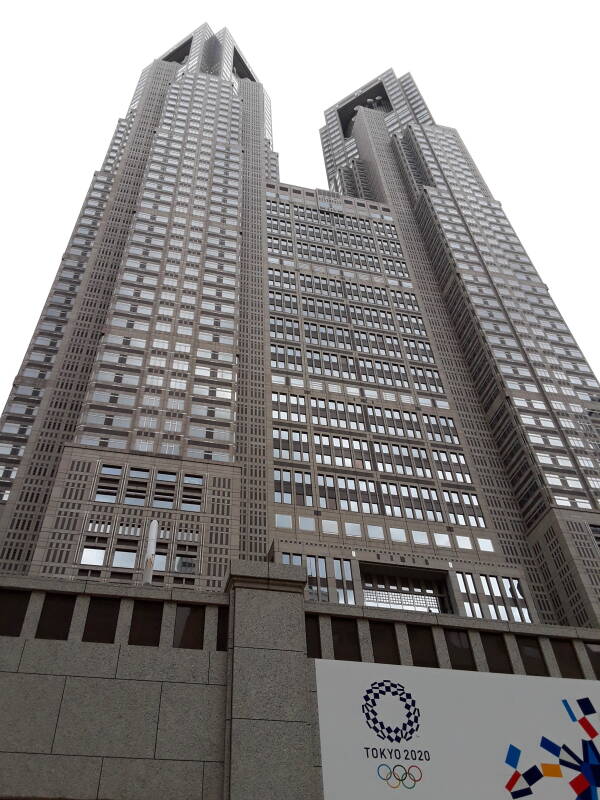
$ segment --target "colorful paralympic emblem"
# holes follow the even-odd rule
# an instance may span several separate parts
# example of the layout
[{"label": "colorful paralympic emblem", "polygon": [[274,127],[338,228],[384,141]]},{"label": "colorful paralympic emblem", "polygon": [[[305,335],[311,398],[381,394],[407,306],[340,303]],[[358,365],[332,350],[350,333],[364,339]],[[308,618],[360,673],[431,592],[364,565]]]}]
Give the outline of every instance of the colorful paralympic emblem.
[{"label": "colorful paralympic emblem", "polygon": [[[379,738],[394,743],[411,740],[420,728],[420,712],[411,694],[405,690],[403,685],[387,680],[372,683],[363,696],[362,712],[368,725]],[[404,713],[405,720],[399,725],[390,725],[379,718],[377,711],[377,704],[379,699],[388,695],[396,698]]]},{"label": "colorful paralympic emblem", "polygon": [[[600,776],[600,754],[594,740],[600,735],[588,717],[597,712],[589,698],[577,699],[578,710],[566,700],[561,701],[571,722],[578,724],[588,737],[580,740],[581,757],[566,744],[559,745],[542,735],[539,746],[553,757],[554,761],[535,764],[524,770],[518,769],[522,751],[511,743],[504,762],[514,770],[505,787],[513,800],[532,796],[540,787],[540,782],[544,779],[566,779],[577,800],[599,800]],[[568,797],[573,798],[573,794],[568,791]],[[542,789],[540,796],[545,796]]]},{"label": "colorful paralympic emblem", "polygon": [[401,764],[396,764],[392,766],[382,762],[377,768],[377,774],[380,779],[386,783],[389,788],[394,789],[414,789],[417,783],[421,781],[423,774],[421,768],[414,764],[407,767]]}]

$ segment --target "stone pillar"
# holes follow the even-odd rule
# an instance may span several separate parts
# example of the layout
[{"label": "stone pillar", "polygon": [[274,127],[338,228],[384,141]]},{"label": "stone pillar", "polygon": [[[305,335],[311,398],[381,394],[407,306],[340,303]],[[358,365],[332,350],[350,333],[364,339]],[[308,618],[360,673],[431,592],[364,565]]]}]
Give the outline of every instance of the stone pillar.
[{"label": "stone pillar", "polygon": [[320,794],[313,762],[311,720],[312,715],[304,623],[304,589],[306,578],[304,568],[270,563],[240,561],[232,562],[227,587],[230,597],[229,663],[230,683],[227,708],[225,790],[225,800],[245,800],[259,797],[263,800],[317,800]]}]

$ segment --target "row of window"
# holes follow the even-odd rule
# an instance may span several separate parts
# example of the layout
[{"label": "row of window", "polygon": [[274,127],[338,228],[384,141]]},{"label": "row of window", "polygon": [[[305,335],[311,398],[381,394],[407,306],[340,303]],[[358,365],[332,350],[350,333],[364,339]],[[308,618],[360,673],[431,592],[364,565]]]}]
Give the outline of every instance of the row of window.
[{"label": "row of window", "polygon": [[103,464],[100,469],[100,474],[93,498],[95,502],[110,503],[122,502],[126,505],[139,506],[149,505],[154,508],[168,509],[179,508],[183,511],[198,512],[202,510],[202,489],[205,479],[200,475],[184,474],[161,470],[153,470],[152,479],[150,469],[131,467],[127,468],[117,465]]},{"label": "row of window", "polygon": [[[333,646],[333,652],[335,660],[362,661],[362,656],[356,619],[348,617],[330,617]],[[386,664],[401,664],[400,653],[394,622],[368,620],[374,662]],[[406,625],[413,666],[436,668],[440,666],[432,629],[426,625]],[[492,672],[512,674],[514,670],[503,633],[479,631],[488,670]],[[444,630],[444,637],[452,669],[471,670],[477,669],[468,631],[448,628]],[[538,637],[526,635],[514,635],[527,676],[550,676],[549,670]],[[575,648],[570,640],[551,637],[550,643],[562,677],[567,678],[582,679],[584,675]],[[318,615],[307,614],[305,618],[307,656],[313,658],[322,658],[321,632]],[[600,643],[586,641],[585,646],[597,679],[600,679]]]},{"label": "row of window", "polygon": [[437,548],[450,548],[454,547],[463,550],[474,550],[475,545],[480,552],[494,552],[494,545],[492,539],[440,532],[432,532],[414,529],[410,530],[390,525],[343,521],[319,517],[299,515],[295,517],[290,514],[276,513],[274,521],[275,527],[280,530],[290,530],[294,529],[299,532],[319,532],[330,535],[338,535],[342,532],[346,537],[357,538],[365,537],[370,540],[424,546],[433,546]]},{"label": "row of window", "polygon": [[[431,487],[404,485],[389,481],[376,481],[339,475],[325,475],[317,473],[318,507],[322,509],[398,517],[435,522],[450,522],[456,525],[468,525],[472,527],[486,527],[476,493],[443,490],[444,506],[438,497],[437,490]],[[311,472],[274,469],[274,503],[311,507],[317,505],[313,490],[313,481]]]},{"label": "row of window", "polygon": [[[39,639],[68,640],[75,606],[76,594],[46,593],[34,637]],[[82,638],[83,642],[114,643],[121,606],[121,598],[90,596]],[[133,603],[133,611],[127,639],[130,645],[158,646],[160,642],[164,604],[159,601],[135,599]],[[204,648],[204,632],[205,606],[177,603],[172,646],[176,648],[199,649]],[[0,589],[0,636],[20,636],[30,600],[30,592],[10,589]],[[227,647],[228,619],[228,606],[218,606],[216,650],[226,651]]]}]

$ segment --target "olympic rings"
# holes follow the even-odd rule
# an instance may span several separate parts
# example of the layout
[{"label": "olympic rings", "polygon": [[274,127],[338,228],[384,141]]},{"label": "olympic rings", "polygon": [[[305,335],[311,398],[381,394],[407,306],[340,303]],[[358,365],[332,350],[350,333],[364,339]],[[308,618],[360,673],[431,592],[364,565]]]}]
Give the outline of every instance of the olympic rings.
[{"label": "olympic rings", "polygon": [[423,777],[422,769],[415,763],[407,768],[401,764],[397,764],[392,767],[384,762],[377,767],[377,775],[382,780],[392,789],[399,789],[400,787],[408,789],[414,789],[417,783],[421,781]]}]

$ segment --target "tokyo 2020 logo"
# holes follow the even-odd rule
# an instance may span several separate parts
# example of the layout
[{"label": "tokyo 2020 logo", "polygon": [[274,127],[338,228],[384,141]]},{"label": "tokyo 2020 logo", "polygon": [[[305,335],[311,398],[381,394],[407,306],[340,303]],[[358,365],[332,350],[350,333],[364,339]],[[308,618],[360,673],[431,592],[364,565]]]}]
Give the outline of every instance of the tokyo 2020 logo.
[{"label": "tokyo 2020 logo", "polygon": [[417,783],[421,781],[423,773],[420,767],[414,764],[407,767],[401,764],[396,764],[392,766],[386,763],[381,763],[377,769],[377,774],[380,779],[386,783],[389,788],[394,789],[414,789]]},{"label": "tokyo 2020 logo", "polygon": [[[410,693],[406,691],[403,685],[387,680],[372,683],[363,696],[362,712],[368,725],[379,738],[394,743],[411,740],[418,731],[420,726],[420,711]],[[400,724],[395,725],[387,723],[378,716],[377,707],[378,701],[385,696],[397,697],[398,705],[404,719]]]}]

